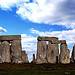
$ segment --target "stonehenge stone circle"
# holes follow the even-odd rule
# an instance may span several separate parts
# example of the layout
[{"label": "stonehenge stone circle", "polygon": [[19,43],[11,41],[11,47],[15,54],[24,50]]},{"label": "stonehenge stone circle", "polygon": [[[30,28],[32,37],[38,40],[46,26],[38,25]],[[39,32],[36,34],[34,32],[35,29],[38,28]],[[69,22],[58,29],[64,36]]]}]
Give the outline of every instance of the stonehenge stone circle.
[{"label": "stonehenge stone circle", "polygon": [[22,54],[21,41],[21,35],[5,35],[3,36],[4,35],[0,36],[0,63],[18,63],[27,62],[28,60],[28,59],[26,52],[24,56],[25,58],[26,59],[22,60]]},{"label": "stonehenge stone circle", "polygon": [[[37,43],[37,60],[36,58],[38,64],[39,63],[52,63],[50,64],[59,63],[66,64],[70,63],[69,49],[68,48],[66,42],[66,40],[58,40],[58,38],[56,37],[37,37],[38,42]],[[59,52],[59,45],[57,44],[60,44],[60,55]],[[48,42],[48,43],[47,44],[47,42]]]}]

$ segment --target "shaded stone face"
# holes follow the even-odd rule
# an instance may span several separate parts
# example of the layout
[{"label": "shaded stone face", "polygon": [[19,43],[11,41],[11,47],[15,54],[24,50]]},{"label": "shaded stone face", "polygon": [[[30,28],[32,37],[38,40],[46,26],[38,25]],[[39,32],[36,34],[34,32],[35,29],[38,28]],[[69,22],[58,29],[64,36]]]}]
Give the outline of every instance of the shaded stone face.
[{"label": "shaded stone face", "polygon": [[73,63],[75,63],[75,46],[74,44],[72,52],[71,61]]},{"label": "shaded stone face", "polygon": [[47,63],[46,52],[47,46],[46,45],[46,41],[38,41],[37,46],[37,63]]},{"label": "shaded stone face", "polygon": [[0,58],[1,62],[6,62],[7,63],[11,62],[10,55],[10,46],[8,42],[7,41],[3,41],[1,45],[0,46],[0,53],[1,51],[0,55],[1,59]]},{"label": "shaded stone face", "polygon": [[27,54],[25,55],[26,63],[29,63]]},{"label": "shaded stone face", "polygon": [[33,54],[33,61],[35,61],[35,54]]},{"label": "shaded stone face", "polygon": [[24,63],[28,63],[29,61],[28,62],[28,57],[25,51],[22,51],[22,60]]},{"label": "shaded stone face", "polygon": [[58,44],[51,44],[51,42],[48,43],[47,55],[47,59],[48,63],[54,63],[58,62],[59,58],[59,51]]},{"label": "shaded stone face", "polygon": [[22,53],[21,44],[21,40],[13,40],[11,46],[11,59],[12,63],[19,63],[21,60],[21,51]]},{"label": "shaded stone face", "polygon": [[70,61],[69,50],[67,46],[67,44],[61,44],[60,47],[60,63],[66,64],[71,62]]}]

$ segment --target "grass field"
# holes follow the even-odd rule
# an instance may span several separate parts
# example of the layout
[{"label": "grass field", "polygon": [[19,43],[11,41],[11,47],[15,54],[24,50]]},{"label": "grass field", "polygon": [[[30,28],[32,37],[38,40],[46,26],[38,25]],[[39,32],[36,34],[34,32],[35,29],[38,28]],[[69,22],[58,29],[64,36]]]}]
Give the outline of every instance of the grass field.
[{"label": "grass field", "polygon": [[51,71],[43,70],[0,70],[0,75],[75,75],[75,70],[49,70]]},{"label": "grass field", "polygon": [[0,75],[75,75],[75,64],[15,64],[7,63],[3,63],[1,64],[0,65]]}]

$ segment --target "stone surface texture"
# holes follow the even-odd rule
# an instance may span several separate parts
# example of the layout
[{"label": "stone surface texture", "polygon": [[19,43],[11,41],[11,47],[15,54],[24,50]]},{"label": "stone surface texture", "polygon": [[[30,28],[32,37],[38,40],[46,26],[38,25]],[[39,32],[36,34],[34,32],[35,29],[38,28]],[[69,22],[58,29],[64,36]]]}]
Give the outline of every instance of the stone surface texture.
[{"label": "stone surface texture", "polygon": [[40,63],[47,63],[46,53],[47,51],[46,52],[47,46],[46,45],[46,41],[38,41],[37,46],[37,62]]},{"label": "stone surface texture", "polygon": [[10,40],[8,41],[13,40],[21,40],[21,35],[2,35],[4,36],[0,36],[0,40],[3,41],[7,41]]},{"label": "stone surface texture", "polygon": [[1,45],[0,46],[0,53],[1,51],[0,55],[1,59],[0,59],[2,63],[7,63],[11,62],[10,55],[10,47],[8,42],[7,41],[3,41]]},{"label": "stone surface texture", "polygon": [[29,63],[28,57],[27,53],[25,56],[26,62],[24,63]]},{"label": "stone surface texture", "polygon": [[11,57],[12,63],[19,63],[21,60],[21,54],[22,50],[21,45],[21,40],[14,40],[13,42],[12,40],[11,49]]},{"label": "stone surface texture", "polygon": [[29,61],[28,62],[28,57],[25,51],[22,51],[22,60],[24,63],[28,63]]},{"label": "stone surface texture", "polygon": [[69,50],[67,46],[67,44],[61,44],[60,49],[60,63],[65,64],[71,63],[70,62]]},{"label": "stone surface texture", "polygon": [[42,41],[51,41],[51,43],[56,44],[54,43],[58,44],[59,42],[57,37],[38,37],[37,40]]},{"label": "stone surface texture", "polygon": [[75,63],[75,46],[74,44],[72,52],[71,61],[73,63]]},{"label": "stone surface texture", "polygon": [[23,61],[28,62],[28,58],[26,52],[24,58],[23,58],[22,54],[21,41],[21,35],[3,35],[1,36],[0,37],[0,63],[11,63],[9,62],[14,63],[23,63],[22,58],[24,59],[25,57],[25,60]]},{"label": "stone surface texture", "polygon": [[51,44],[51,42],[49,42],[48,45],[47,55],[47,59],[48,63],[56,63],[57,62],[56,59],[57,57],[59,60],[59,49],[58,44]]},{"label": "stone surface texture", "polygon": [[62,44],[66,44],[66,40],[59,40],[59,43]]},{"label": "stone surface texture", "polygon": [[[52,63],[50,64],[56,63],[60,63],[58,62],[65,64],[71,63],[70,62],[70,54],[69,56],[70,53],[66,43],[66,40],[58,40],[58,38],[56,37],[37,37],[38,42],[37,45],[37,63]],[[60,47],[60,56],[59,53],[59,45],[57,44],[61,44]],[[74,56],[74,55],[75,54],[71,55]],[[47,42],[48,42],[48,43],[47,44]],[[73,52],[74,54],[74,51]],[[73,59],[74,59],[74,58],[73,57]]]}]

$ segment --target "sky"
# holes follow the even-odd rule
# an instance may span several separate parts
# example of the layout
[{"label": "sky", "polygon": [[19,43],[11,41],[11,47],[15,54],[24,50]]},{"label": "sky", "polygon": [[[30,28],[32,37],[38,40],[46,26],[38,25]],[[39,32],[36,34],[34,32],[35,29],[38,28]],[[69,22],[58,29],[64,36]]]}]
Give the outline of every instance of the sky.
[{"label": "sky", "polygon": [[69,50],[70,48],[70,57],[71,55],[73,45],[75,45],[75,0],[0,0],[0,35],[21,35],[22,50],[25,50],[28,55],[29,62],[30,61],[31,61],[33,56],[32,55],[37,53],[37,37],[39,36],[43,36],[58,37],[60,41],[61,40],[66,40],[66,41],[68,45]]}]

